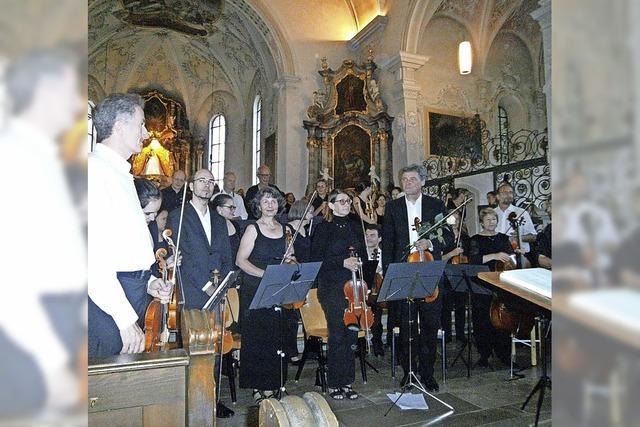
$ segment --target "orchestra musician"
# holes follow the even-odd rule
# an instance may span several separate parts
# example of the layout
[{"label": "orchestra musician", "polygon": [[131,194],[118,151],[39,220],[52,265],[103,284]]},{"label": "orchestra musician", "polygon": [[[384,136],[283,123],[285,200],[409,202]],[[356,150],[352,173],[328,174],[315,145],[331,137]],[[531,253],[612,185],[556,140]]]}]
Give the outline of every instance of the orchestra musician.
[{"label": "orchestra musician", "polygon": [[240,372],[240,387],[253,389],[253,397],[258,405],[263,399],[271,397],[280,386],[281,376],[281,358],[283,365],[283,381],[286,381],[288,360],[280,357],[279,352],[283,334],[280,315],[274,308],[265,308],[250,310],[249,307],[257,291],[261,280],[268,265],[280,264],[283,257],[296,260],[284,252],[287,246],[283,227],[275,218],[279,211],[283,209],[285,203],[282,193],[276,188],[267,186],[256,191],[254,200],[249,201],[248,205],[253,210],[252,215],[257,219],[255,223],[247,226],[241,240],[235,264],[245,273],[240,291],[240,308],[242,343],[240,354],[242,365]]},{"label": "orchestra musician", "polygon": [[524,254],[530,253],[530,243],[535,243],[537,233],[529,213],[522,208],[513,205],[514,197],[514,193],[513,188],[509,182],[505,181],[498,186],[497,190],[498,206],[494,209],[498,217],[497,232],[505,234],[510,237],[511,241],[515,242],[516,238],[516,231],[512,226],[508,219],[510,213],[515,212],[518,218],[522,218],[524,220],[520,227],[520,234],[522,242],[522,249]]},{"label": "orchestra musician", "polygon": [[[377,224],[365,224],[365,240],[367,252],[367,259],[371,261],[377,261],[378,265],[375,272],[382,275],[382,261],[380,244],[382,240],[382,228]],[[372,306],[375,321],[371,328],[374,356],[384,356],[384,349],[382,339],[382,320],[383,308],[375,302]],[[373,286],[373,280],[367,282],[371,290]],[[393,329],[388,316],[387,327]]]},{"label": "orchestra musician", "polygon": [[155,261],[152,242],[140,205],[127,159],[133,154],[140,152],[143,141],[149,136],[145,127],[142,97],[134,94],[111,94],[99,103],[93,115],[93,120],[97,133],[97,144],[89,156],[88,179],[89,209],[92,217],[89,223],[89,245],[88,249],[90,264],[88,282],[88,340],[89,357],[106,356],[122,353],[138,353],[143,351],[145,342],[139,322],[143,320],[147,303],[147,293],[160,299],[167,286],[162,279],[152,276],[150,267]]},{"label": "orchestra musician", "polygon": [[358,332],[348,329],[345,325],[343,318],[347,303],[344,292],[344,285],[358,268],[358,258],[350,256],[349,247],[354,248],[357,254],[365,256],[366,252],[360,224],[349,216],[352,201],[349,195],[339,189],[334,189],[328,196],[328,206],[331,212],[329,219],[317,226],[312,242],[312,256],[314,260],[323,262],[318,275],[318,298],[326,317],[329,332],[327,362],[329,396],[336,400],[349,399],[358,399],[358,393],[352,389],[352,384],[355,379],[355,351]]},{"label": "orchestra musician", "polygon": [[[425,183],[427,175],[426,168],[419,164],[413,164],[400,169],[400,178],[404,196],[389,202],[385,210],[383,236],[383,266],[385,273],[390,263],[405,262],[405,248],[413,243],[412,251],[420,250],[431,251],[435,259],[439,259],[444,245],[437,240],[432,241],[426,238],[418,239],[418,235],[414,227],[414,219],[418,218],[425,222],[433,223],[436,215],[445,213],[445,207],[442,201],[422,194],[422,187]],[[405,374],[400,384],[404,385],[408,378],[409,366],[409,321],[413,320],[412,336],[417,345],[412,346],[412,359],[417,356],[419,362],[417,366],[424,385],[428,391],[439,391],[439,386],[433,376],[433,368],[436,356],[437,336],[440,323],[442,304],[442,297],[438,296],[432,303],[426,303],[422,301],[411,304],[405,301],[399,301],[394,304],[394,310],[397,306],[401,323],[400,330],[400,342],[398,355]],[[420,315],[420,330],[418,335],[416,319]],[[412,360],[412,367],[417,365]]]},{"label": "orchestra musician", "polygon": [[225,220],[214,212],[210,211],[208,204],[214,190],[215,181],[210,171],[202,168],[195,173],[189,187],[192,192],[192,199],[184,203],[184,213],[182,219],[182,229],[180,229],[181,215],[181,206],[170,212],[168,222],[176,245],[179,237],[179,250],[182,256],[182,262],[179,276],[181,280],[185,309],[201,309],[210,297],[202,288],[211,278],[212,271],[216,269],[220,272],[220,276],[224,278],[232,268],[231,250]]},{"label": "orchestra musician", "polygon": [[[447,343],[451,341],[451,311],[454,310],[455,314],[455,331],[456,341],[461,342],[465,341],[465,294],[461,292],[452,292],[447,278],[444,290],[444,294],[442,320],[442,329],[445,331]],[[449,263],[454,257],[467,254],[469,250],[469,237],[467,229],[464,223],[460,227],[462,214],[458,211],[452,215],[456,222],[449,227],[444,228],[444,232],[451,234],[451,238],[446,240],[452,243],[443,249],[442,260]]]},{"label": "orchestra musician", "polygon": [[[215,184],[213,176],[208,169],[200,169],[193,176],[193,181],[188,184],[192,194],[191,200],[184,203],[184,214],[180,205],[170,212],[168,222],[174,238],[182,257],[179,276],[185,309],[200,309],[208,302],[209,296],[202,288],[211,278],[213,270],[219,270],[221,279],[225,277],[233,267],[231,255],[231,248],[226,220],[208,206],[214,190]],[[216,406],[216,417],[225,418],[235,415],[233,411],[225,406],[219,399]],[[216,364],[221,362],[218,357]]]},{"label": "orchestra musician", "polygon": [[[469,242],[469,256],[471,264],[488,266],[491,271],[496,271],[497,263],[515,263],[511,256],[514,252],[508,236],[496,230],[498,223],[498,216],[495,210],[491,208],[483,208],[479,214],[482,230],[479,234],[472,236]],[[510,365],[510,339],[508,333],[498,330],[491,324],[490,315],[491,295],[483,295],[475,294],[473,298],[473,321],[476,344],[480,357],[477,365],[481,367],[488,367],[488,360],[492,353],[505,365]]]}]

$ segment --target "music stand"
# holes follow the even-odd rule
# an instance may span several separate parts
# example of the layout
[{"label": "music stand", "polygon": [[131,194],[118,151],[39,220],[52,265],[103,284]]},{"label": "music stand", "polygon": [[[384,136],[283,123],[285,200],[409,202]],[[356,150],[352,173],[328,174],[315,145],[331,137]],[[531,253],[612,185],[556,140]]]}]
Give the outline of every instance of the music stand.
[{"label": "music stand", "polygon": [[281,334],[280,335],[280,347],[277,352],[280,357],[280,387],[275,396],[279,400],[286,392],[284,385],[284,361],[285,354],[283,350],[284,346],[284,330],[282,305],[304,301],[309,290],[312,286],[320,269],[322,262],[310,262],[312,263],[268,265],[249,308],[251,310],[274,307],[279,313]]},{"label": "music stand", "polygon": [[[412,313],[411,307],[414,299],[419,299],[433,294],[443,274],[446,264],[441,260],[427,263],[397,263],[389,265],[378,296],[378,301],[408,300],[409,308],[409,313]],[[385,417],[405,392],[414,387],[441,403],[453,411],[453,407],[426,391],[413,371],[412,356],[412,320],[410,316],[409,323],[409,371],[406,384],[401,387],[401,393],[385,414]]]},{"label": "music stand", "polygon": [[[447,264],[444,274],[448,278],[453,292],[466,293],[467,298],[466,305],[466,321],[465,321],[467,332],[466,340],[463,345],[459,350],[451,365],[452,366],[456,363],[458,359],[461,359],[467,368],[467,377],[470,378],[471,366],[471,352],[472,330],[471,326],[472,310],[472,298],[473,294],[492,295],[490,290],[470,280],[471,277],[476,277],[478,273],[489,271],[488,267],[483,265],[461,264]],[[467,359],[465,360],[463,354],[466,347],[467,351]]]},{"label": "music stand", "polygon": [[208,310],[212,307],[218,306],[222,300],[226,297],[226,292],[229,287],[236,282],[238,276],[240,272],[240,269],[230,271],[222,282],[212,291],[211,290],[212,283],[208,281],[202,289],[202,290],[206,292],[211,296],[202,308],[204,310]]}]

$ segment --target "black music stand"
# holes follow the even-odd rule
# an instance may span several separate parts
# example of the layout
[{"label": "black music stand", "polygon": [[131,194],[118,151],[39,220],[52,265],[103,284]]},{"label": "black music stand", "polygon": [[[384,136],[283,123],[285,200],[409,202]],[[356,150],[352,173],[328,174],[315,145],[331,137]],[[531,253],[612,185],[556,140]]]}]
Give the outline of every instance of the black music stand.
[{"label": "black music stand", "polygon": [[213,307],[217,307],[226,297],[228,288],[235,283],[240,272],[240,269],[230,271],[221,283],[214,289],[209,293],[211,285],[211,282],[207,282],[207,284],[201,289],[208,293],[210,297],[203,307],[202,310],[209,310]]},{"label": "black music stand", "polygon": [[315,280],[322,262],[310,262],[312,263],[268,265],[249,308],[251,310],[266,308],[266,309],[275,308],[279,313],[281,334],[280,335],[280,347],[277,352],[280,357],[280,387],[275,396],[278,400],[287,393],[284,384],[284,341],[284,327],[282,307],[285,304],[291,304],[305,300],[308,292]]},{"label": "black music stand", "polygon": [[542,405],[546,388],[551,389],[551,379],[548,375],[547,360],[547,355],[549,344],[550,319],[548,317],[548,313],[542,310],[536,318],[541,333],[540,342],[540,352],[542,356],[542,372],[538,381],[523,404],[520,410],[523,410],[536,392],[539,392],[537,404],[536,415],[534,426],[538,425]]},{"label": "black music stand", "polygon": [[[402,263],[390,264],[387,271],[378,296],[378,301],[385,301],[406,300],[409,305],[409,313],[412,313],[411,307],[415,299],[419,299],[433,294],[442,277],[446,264],[442,261],[433,261],[428,263]],[[446,406],[453,412],[453,407],[426,391],[413,371],[412,356],[412,321],[410,317],[409,322],[409,371],[406,384],[402,386],[400,394],[385,414],[385,417],[405,392],[414,387]]]},{"label": "black music stand", "polygon": [[[471,277],[475,277],[481,272],[489,271],[488,267],[483,265],[461,264],[447,264],[444,274],[449,279],[452,292],[465,293],[467,297],[466,306],[466,321],[465,321],[467,332],[466,339],[463,345],[459,350],[451,365],[452,367],[460,358],[467,368],[467,376],[469,379],[472,365],[471,358],[471,344],[473,335],[471,326],[473,294],[489,295],[493,294],[490,290],[470,280]],[[463,355],[465,348],[467,349],[467,360]]]}]

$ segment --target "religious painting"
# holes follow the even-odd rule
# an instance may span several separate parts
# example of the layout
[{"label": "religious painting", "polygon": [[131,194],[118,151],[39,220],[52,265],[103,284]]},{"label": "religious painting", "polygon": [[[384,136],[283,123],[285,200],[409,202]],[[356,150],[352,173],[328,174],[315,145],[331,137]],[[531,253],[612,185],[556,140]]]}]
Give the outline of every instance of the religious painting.
[{"label": "religious painting", "polygon": [[425,147],[426,155],[433,155],[477,159],[481,154],[481,128],[479,116],[467,116],[437,111],[425,111]]},{"label": "religious painting", "polygon": [[370,136],[365,130],[358,126],[354,125],[349,125],[342,129],[334,138],[334,160],[335,186],[338,188],[351,188],[362,182],[369,181],[369,173],[371,162],[371,147]]},{"label": "religious painting", "polygon": [[364,81],[356,76],[349,74],[340,81],[336,86],[338,98],[335,112],[337,116],[345,112],[352,111],[366,111],[366,104],[364,92]]}]

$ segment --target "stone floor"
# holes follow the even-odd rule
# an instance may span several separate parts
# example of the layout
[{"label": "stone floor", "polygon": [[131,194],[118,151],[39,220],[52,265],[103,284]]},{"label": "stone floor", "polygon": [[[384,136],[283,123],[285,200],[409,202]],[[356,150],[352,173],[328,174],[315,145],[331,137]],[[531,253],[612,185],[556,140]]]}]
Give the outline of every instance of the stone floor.
[{"label": "stone floor", "polygon": [[[398,390],[402,369],[398,368],[396,380],[391,378],[391,364],[390,351],[387,351],[384,358],[369,357],[370,363],[379,370],[379,374],[368,368],[368,383],[363,385],[358,365],[356,361],[356,381],[353,386],[360,393],[360,398],[354,401],[336,401],[324,395],[342,426],[416,426],[433,424],[451,426],[528,426],[534,423],[537,398],[537,393],[524,411],[519,409],[538,379],[539,369],[523,370],[524,378],[508,381],[509,369],[496,360],[489,359],[493,367],[485,368],[474,367],[468,379],[466,367],[459,361],[448,369],[446,384],[441,377],[440,356],[436,362],[436,379],[440,385],[440,391],[434,395],[454,407],[454,413],[443,419],[437,419],[449,411],[446,407],[427,395],[428,410],[404,410],[394,407],[385,418],[384,414],[392,404],[385,394]],[[254,403],[249,390],[238,390],[238,402],[231,406],[227,378],[222,378],[222,400],[237,413],[230,419],[218,419],[218,426],[258,426],[258,408]],[[312,361],[306,364],[299,382],[288,381],[287,388],[289,394],[300,395],[308,391],[321,391],[319,387],[314,386],[316,362]],[[546,389],[539,425],[546,426],[551,425],[551,391]],[[457,343],[447,344],[447,358],[450,365],[457,352]],[[530,357],[527,349],[518,351],[518,362],[524,366]],[[289,378],[294,378],[296,366],[289,367]],[[471,359],[478,360],[475,352]]]}]

